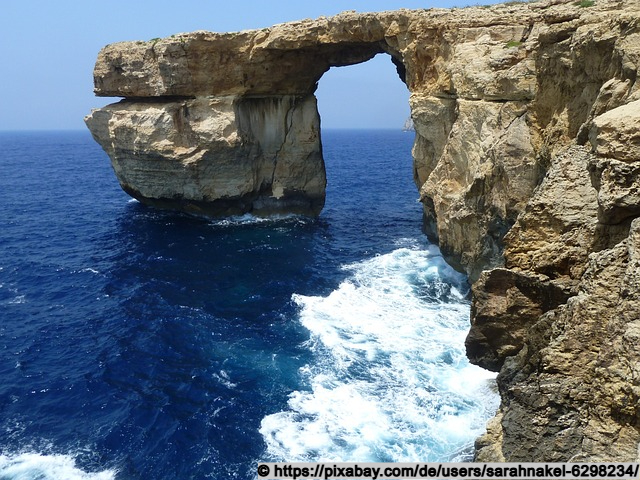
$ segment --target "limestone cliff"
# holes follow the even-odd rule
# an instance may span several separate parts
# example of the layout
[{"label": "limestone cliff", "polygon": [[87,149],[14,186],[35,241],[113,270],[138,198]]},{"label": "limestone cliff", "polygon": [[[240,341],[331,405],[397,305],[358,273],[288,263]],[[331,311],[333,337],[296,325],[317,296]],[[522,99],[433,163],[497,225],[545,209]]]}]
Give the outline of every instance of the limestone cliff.
[{"label": "limestone cliff", "polygon": [[210,215],[291,211],[317,215],[324,202],[325,175],[314,90],[323,73],[331,67],[364,62],[380,52],[389,54],[408,90],[415,132],[414,175],[424,207],[426,230],[454,266],[468,274],[473,284],[471,327],[466,343],[470,360],[497,372],[502,405],[476,446],[478,460],[538,461],[589,460],[640,461],[640,199],[640,4],[635,0],[599,0],[584,2],[550,0],[451,10],[437,9],[366,14],[344,13],[334,17],[283,24],[261,30],[224,34],[198,32],[147,42],[131,42],[109,45],[100,52],[95,71],[95,93],[125,99],[94,112],[85,119],[93,135],[108,153],[123,188],[143,202]]},{"label": "limestone cliff", "polygon": [[205,215],[228,215],[252,212],[256,214],[286,212],[318,214],[324,205],[325,173],[320,144],[319,119],[314,96],[281,95],[269,97],[209,97],[124,100],[93,112],[86,120],[94,137],[111,157],[114,170],[124,190],[145,203]]}]

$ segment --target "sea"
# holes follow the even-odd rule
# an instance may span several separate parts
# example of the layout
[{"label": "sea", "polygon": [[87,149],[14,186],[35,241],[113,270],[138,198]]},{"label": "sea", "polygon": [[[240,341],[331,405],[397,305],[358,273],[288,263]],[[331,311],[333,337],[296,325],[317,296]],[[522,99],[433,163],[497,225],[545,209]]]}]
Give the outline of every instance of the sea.
[{"label": "sea", "polygon": [[498,406],[494,375],[468,363],[463,342],[469,326],[469,287],[466,277],[450,268],[422,231],[422,211],[413,177],[411,153],[414,133],[400,131],[326,130],[322,138],[328,181],[326,207],[317,219],[289,216],[265,219],[247,216],[213,220],[147,207],[127,196],[119,187],[108,158],[87,132],[0,132],[0,480],[78,480],[255,479],[258,462],[291,461],[423,462],[470,461],[474,441]]}]

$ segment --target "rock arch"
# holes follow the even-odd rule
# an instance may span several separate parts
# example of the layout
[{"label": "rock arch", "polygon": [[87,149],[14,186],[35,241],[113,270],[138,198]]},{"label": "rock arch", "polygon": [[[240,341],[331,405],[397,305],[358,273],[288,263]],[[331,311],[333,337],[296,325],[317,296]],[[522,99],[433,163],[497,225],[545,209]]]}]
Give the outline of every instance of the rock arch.
[{"label": "rock arch", "polygon": [[[107,46],[100,52],[94,72],[96,95],[124,97],[122,101],[94,111],[85,119],[94,137],[108,153],[123,189],[144,203],[206,215],[289,212],[317,215],[324,205],[325,177],[315,93],[318,80],[330,67],[358,64],[382,52],[389,53],[408,89],[416,134],[414,171],[416,183],[421,192],[431,236],[438,239],[443,250],[458,267],[474,275],[487,265],[501,261],[501,238],[539,179],[529,173],[515,187],[499,195],[484,195],[499,180],[500,171],[527,170],[535,162],[529,129],[522,116],[534,95],[536,83],[534,61],[525,48],[504,48],[506,42],[531,35],[531,13],[475,11],[398,11],[373,14],[344,13],[334,17],[283,24],[266,29],[233,33],[194,32],[146,42],[126,42]],[[460,211],[482,216],[482,221],[463,233],[458,228]],[[494,169],[486,166],[508,147],[511,154]],[[519,138],[515,149],[507,146],[514,135]],[[442,182],[453,175],[464,181]],[[484,204],[478,208],[480,195]]]},{"label": "rock arch", "polygon": [[599,0],[590,6],[577,5],[573,0],[544,0],[535,2],[451,10],[398,11],[375,14],[348,14],[284,24],[261,30],[224,34],[197,32],[146,42],[129,42],[107,46],[100,52],[94,73],[96,95],[124,97],[122,101],[94,111],[85,120],[94,137],[108,153],[122,187],[142,202],[210,215],[283,211],[317,214],[323,206],[325,181],[314,89],[328,67],[360,63],[383,51],[391,54],[410,92],[410,106],[415,127],[414,170],[424,208],[427,230],[450,262],[474,281],[471,326],[466,349],[471,361],[503,373],[498,379],[503,406],[478,444],[477,458],[486,461],[636,461],[640,436],[637,376],[638,352],[628,346],[638,339],[640,236],[640,175],[638,139],[640,124],[640,13],[636,0]]},{"label": "rock arch", "polygon": [[384,38],[384,31],[374,15],[365,22],[357,16],[350,22],[358,31],[345,31],[346,26],[332,19],[278,26],[271,29],[233,34],[198,32],[147,42],[133,42],[110,45],[101,51],[95,70],[95,90],[97,95],[125,97],[123,101],[93,112],[86,120],[95,138],[109,154],[121,185],[127,192],[144,203],[206,215],[222,216],[249,212],[260,215],[286,212],[318,215],[323,207],[326,178],[321,148],[320,124],[314,92],[322,75],[332,67],[363,63],[382,51],[394,55],[401,75],[406,74],[400,57]]}]

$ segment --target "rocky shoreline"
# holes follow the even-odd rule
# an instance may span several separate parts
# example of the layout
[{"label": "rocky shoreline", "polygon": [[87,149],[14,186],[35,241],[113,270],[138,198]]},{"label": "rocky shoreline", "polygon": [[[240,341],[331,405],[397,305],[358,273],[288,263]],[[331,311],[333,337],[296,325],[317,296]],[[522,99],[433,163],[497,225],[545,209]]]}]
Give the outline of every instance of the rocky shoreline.
[{"label": "rocky shoreline", "polygon": [[501,407],[476,445],[477,461],[640,461],[640,81],[640,5],[636,0],[544,1],[458,9],[403,10],[370,14],[344,13],[334,17],[283,24],[265,29],[226,34],[195,32],[147,42],[127,42],[106,46],[99,54],[94,74],[96,95],[124,97],[122,101],[94,111],[85,119],[89,129],[111,158],[118,180],[128,193],[146,203],[206,215],[263,214],[286,211],[317,215],[323,207],[326,181],[315,96],[316,84],[328,68],[364,62],[379,53],[389,53],[408,89],[415,133],[414,175],[424,207],[426,231],[454,267],[467,273],[473,285],[471,326],[466,344],[470,360],[498,373]]}]

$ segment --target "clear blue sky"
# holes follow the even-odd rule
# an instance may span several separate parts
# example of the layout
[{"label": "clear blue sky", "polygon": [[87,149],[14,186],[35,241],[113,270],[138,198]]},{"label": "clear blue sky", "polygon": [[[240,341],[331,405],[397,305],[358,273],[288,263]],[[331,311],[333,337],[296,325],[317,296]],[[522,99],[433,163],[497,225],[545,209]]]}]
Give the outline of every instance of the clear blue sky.
[{"label": "clear blue sky", "polygon": [[[82,119],[92,109],[117,100],[93,97],[92,69],[98,52],[105,44],[127,40],[143,40],[196,30],[206,30],[222,32],[265,27],[282,22],[335,14],[345,10],[378,11],[398,9],[463,6],[470,3],[493,3],[492,0],[473,1],[465,0],[343,0],[310,2],[288,0],[277,2],[258,0],[176,0],[110,0],[106,2],[87,0],[12,0],[3,2],[0,18],[0,43],[2,50],[0,57],[0,130],[85,129]],[[365,64],[332,69],[321,80],[317,94],[324,128],[400,128],[409,113],[406,88],[399,80],[387,55],[380,55]]]}]

